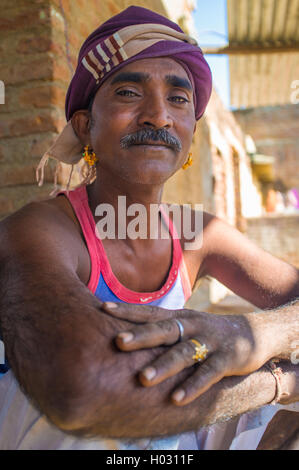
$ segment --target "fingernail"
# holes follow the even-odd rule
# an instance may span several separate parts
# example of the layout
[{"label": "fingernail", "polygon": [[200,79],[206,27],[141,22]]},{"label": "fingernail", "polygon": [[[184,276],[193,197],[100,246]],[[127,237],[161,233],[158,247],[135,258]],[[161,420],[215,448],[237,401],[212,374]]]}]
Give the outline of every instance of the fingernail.
[{"label": "fingernail", "polygon": [[117,335],[117,337],[121,339],[123,343],[127,343],[131,341],[133,338],[134,337],[132,333],[130,332],[122,332]]},{"label": "fingernail", "polygon": [[172,396],[174,400],[178,402],[182,401],[182,400],[185,396],[185,391],[182,389],[175,391],[174,394]]},{"label": "fingernail", "polygon": [[148,380],[152,380],[156,375],[156,369],[152,367],[149,367],[147,368],[142,371],[142,375]]},{"label": "fingernail", "polygon": [[108,301],[103,303],[105,304],[103,305],[107,306],[107,307],[112,309],[117,307],[117,304],[113,302]]}]

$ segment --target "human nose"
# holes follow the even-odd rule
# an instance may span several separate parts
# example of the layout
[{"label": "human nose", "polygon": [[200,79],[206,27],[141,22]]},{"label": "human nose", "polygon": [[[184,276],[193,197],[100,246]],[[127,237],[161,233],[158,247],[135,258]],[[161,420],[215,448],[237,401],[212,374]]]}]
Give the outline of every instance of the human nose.
[{"label": "human nose", "polygon": [[148,99],[144,101],[142,109],[141,109],[138,122],[142,127],[149,126],[156,128],[164,128],[168,129],[172,127],[173,121],[169,113],[169,110],[167,104],[162,96],[158,95],[151,94]]}]

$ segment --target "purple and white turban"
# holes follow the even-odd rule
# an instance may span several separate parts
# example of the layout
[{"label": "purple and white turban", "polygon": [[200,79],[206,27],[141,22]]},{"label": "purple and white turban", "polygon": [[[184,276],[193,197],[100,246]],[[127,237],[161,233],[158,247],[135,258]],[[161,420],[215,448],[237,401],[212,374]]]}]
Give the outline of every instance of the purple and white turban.
[{"label": "purple and white turban", "polygon": [[[131,6],[119,14],[111,18],[94,31],[86,40],[82,46],[79,54],[77,67],[68,89],[65,106],[66,118],[68,123],[56,141],[42,159],[37,169],[37,177],[40,186],[43,180],[44,167],[49,157],[74,165],[82,158],[82,146],[74,132],[71,123],[71,117],[78,110],[87,109],[91,99],[106,79],[124,66],[139,59],[162,57],[168,57],[178,61],[185,70],[193,86],[193,90],[195,109],[195,116],[197,120],[203,115],[209,100],[212,88],[212,79],[210,69],[202,53],[195,40],[185,34],[178,25],[166,18],[145,8]],[[87,181],[90,182],[90,174]]]}]

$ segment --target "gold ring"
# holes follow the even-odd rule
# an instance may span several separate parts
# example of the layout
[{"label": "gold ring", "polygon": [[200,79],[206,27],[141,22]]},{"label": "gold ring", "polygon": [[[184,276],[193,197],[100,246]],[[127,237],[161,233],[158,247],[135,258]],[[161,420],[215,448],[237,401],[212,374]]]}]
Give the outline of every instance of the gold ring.
[{"label": "gold ring", "polygon": [[205,344],[202,344],[197,341],[198,340],[193,339],[189,340],[195,345],[195,353],[192,357],[193,360],[197,362],[201,362],[202,361],[206,358],[208,351],[208,350]]}]

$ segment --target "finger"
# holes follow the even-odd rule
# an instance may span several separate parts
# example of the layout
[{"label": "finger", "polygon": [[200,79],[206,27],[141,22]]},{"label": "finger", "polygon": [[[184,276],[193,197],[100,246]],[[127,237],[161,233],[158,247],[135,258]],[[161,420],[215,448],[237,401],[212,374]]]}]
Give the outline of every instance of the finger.
[{"label": "finger", "polygon": [[106,312],[118,318],[127,320],[128,321],[136,323],[142,323],[153,322],[165,319],[174,317],[179,312],[176,310],[172,310],[164,309],[160,307],[149,305],[139,305],[123,303],[103,302],[102,309]]},{"label": "finger", "polygon": [[116,344],[121,350],[130,351],[147,348],[151,348],[164,345],[171,345],[177,342],[180,333],[179,328],[175,320],[165,320],[153,323],[149,323],[134,326],[131,330],[119,333],[116,338]]},{"label": "finger", "polygon": [[171,397],[173,403],[179,406],[183,406],[188,404],[204,393],[213,385],[222,379],[226,374],[227,369],[217,354],[214,354],[201,364],[197,368],[193,375],[186,379],[184,383],[177,389],[173,393]]},{"label": "finger", "polygon": [[139,374],[140,381],[145,386],[154,386],[177,374],[186,368],[192,367],[195,363],[193,358],[194,354],[194,345],[189,341],[178,343],[154,361]]}]

